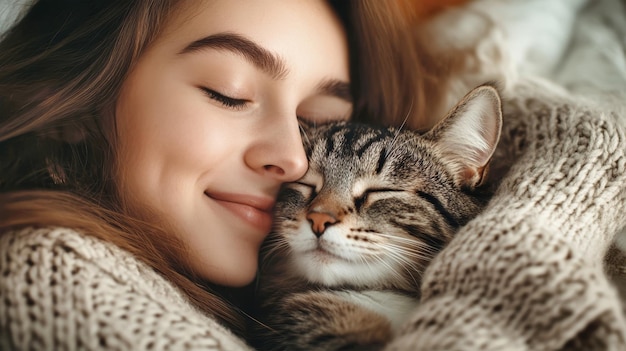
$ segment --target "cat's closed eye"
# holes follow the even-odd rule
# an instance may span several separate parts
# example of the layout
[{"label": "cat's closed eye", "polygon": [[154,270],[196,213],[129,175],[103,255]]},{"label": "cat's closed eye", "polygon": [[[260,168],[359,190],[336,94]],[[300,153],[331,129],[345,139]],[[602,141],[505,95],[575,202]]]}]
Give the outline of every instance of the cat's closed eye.
[{"label": "cat's closed eye", "polygon": [[387,188],[381,187],[383,188],[369,188],[362,192],[359,196],[355,196],[354,200],[354,204],[357,210],[368,204],[381,198],[384,198],[393,194],[390,193],[395,193],[404,191],[403,189]]},{"label": "cat's closed eye", "polygon": [[313,198],[317,193],[315,184],[313,184],[301,181],[297,181],[295,182],[287,183],[286,186],[287,188],[300,192],[305,199],[309,200]]}]

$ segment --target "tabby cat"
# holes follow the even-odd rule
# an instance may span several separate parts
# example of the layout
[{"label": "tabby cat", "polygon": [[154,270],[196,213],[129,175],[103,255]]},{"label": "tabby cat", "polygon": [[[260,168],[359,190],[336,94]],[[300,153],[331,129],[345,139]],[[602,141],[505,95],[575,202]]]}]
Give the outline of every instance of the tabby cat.
[{"label": "tabby cat", "polygon": [[472,90],[438,125],[425,134],[395,129],[379,129],[348,122],[336,122],[306,129],[305,144],[309,158],[309,170],[303,178],[284,187],[278,199],[274,231],[264,245],[259,277],[257,320],[253,329],[253,346],[263,350],[374,350],[383,347],[419,301],[421,276],[426,266],[459,229],[483,208],[488,197],[480,186],[486,176],[487,166],[499,139],[502,119],[500,98],[496,89],[488,84]]}]

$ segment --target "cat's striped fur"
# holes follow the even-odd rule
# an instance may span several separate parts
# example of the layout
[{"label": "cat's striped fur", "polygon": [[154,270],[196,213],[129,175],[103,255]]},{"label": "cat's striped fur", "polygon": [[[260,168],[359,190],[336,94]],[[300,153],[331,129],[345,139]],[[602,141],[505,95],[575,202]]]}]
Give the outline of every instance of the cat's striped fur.
[{"label": "cat's striped fur", "polygon": [[442,122],[425,135],[394,129],[379,129],[341,121],[307,129],[305,143],[309,158],[309,171],[301,180],[286,185],[277,202],[275,228],[263,248],[259,286],[259,323],[254,329],[254,344],[261,349],[282,350],[359,350],[376,349],[384,345],[419,300],[421,276],[426,266],[453,236],[455,232],[477,214],[486,204],[486,195],[480,188],[489,161],[499,138],[501,123],[501,108],[497,91],[492,86],[482,86],[469,93]]}]

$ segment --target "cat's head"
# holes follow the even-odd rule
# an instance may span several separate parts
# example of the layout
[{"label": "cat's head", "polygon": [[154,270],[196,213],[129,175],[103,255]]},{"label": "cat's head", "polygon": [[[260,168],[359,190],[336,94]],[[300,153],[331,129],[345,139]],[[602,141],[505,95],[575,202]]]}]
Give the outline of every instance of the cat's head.
[{"label": "cat's head", "polygon": [[385,285],[404,286],[417,284],[425,266],[463,224],[479,213],[485,203],[484,196],[477,195],[477,189],[485,178],[487,166],[499,139],[502,120],[500,100],[496,89],[490,86],[481,86],[469,93],[442,121],[426,134],[392,129],[379,129],[347,122],[337,122],[307,129],[305,142],[309,158],[309,170],[301,180],[286,184],[279,197],[276,209],[275,230],[267,241],[266,255],[287,255],[290,270],[312,282],[327,285]]}]

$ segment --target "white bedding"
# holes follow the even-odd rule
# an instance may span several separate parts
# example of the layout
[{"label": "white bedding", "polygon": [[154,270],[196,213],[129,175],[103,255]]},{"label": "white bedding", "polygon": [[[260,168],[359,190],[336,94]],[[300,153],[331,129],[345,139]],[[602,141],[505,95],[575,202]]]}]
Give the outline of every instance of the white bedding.
[{"label": "white bedding", "polygon": [[[453,78],[444,112],[473,87],[488,81],[496,80],[502,83],[506,94],[515,94],[507,88],[514,86],[521,78],[529,76],[544,78],[559,85],[589,104],[600,104],[602,108],[615,111],[618,120],[626,128],[626,0],[473,0],[466,5],[443,12],[425,26],[438,50],[469,53],[463,74]],[[619,246],[626,251],[626,227],[616,239]]]},{"label": "white bedding", "polygon": [[28,4],[32,2],[31,0],[0,0],[0,33],[4,32],[18,16],[24,7]]},{"label": "white bedding", "polygon": [[450,106],[473,87],[488,80],[498,80],[508,87],[514,85],[523,76],[536,76],[546,78],[568,89],[571,93],[589,97],[591,102],[609,103],[622,110],[626,94],[626,6],[624,0],[474,0],[464,6],[450,9],[438,16],[426,26],[434,45],[443,52],[462,50],[474,54],[468,57],[465,71],[453,83],[449,102]]}]

